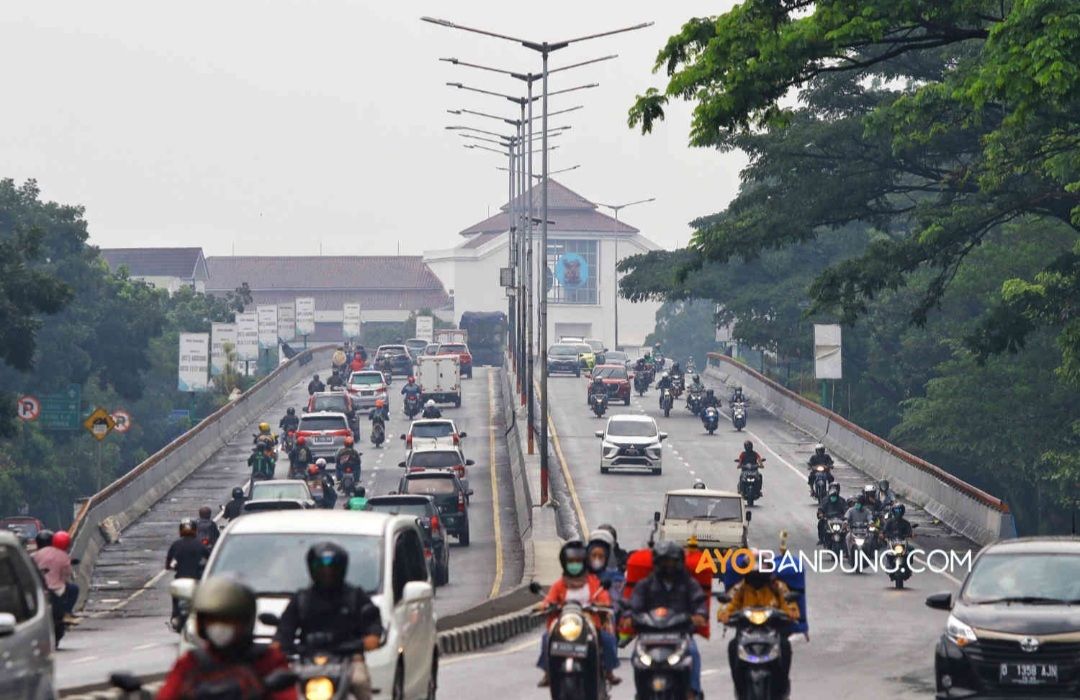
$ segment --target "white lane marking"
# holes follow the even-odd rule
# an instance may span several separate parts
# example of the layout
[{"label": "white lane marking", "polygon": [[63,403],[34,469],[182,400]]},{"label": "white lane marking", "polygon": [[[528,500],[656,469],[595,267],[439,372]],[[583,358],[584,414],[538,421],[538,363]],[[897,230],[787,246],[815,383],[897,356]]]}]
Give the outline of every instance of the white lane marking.
[{"label": "white lane marking", "polygon": [[440,666],[446,666],[463,662],[486,658],[502,656],[516,653],[526,649],[531,646],[535,646],[538,642],[534,637],[530,639],[508,648],[493,652],[478,653],[459,656],[455,656],[445,660],[440,660]]},{"label": "white lane marking", "polygon": [[75,664],[80,664],[96,660],[100,657],[94,656],[85,657],[71,661],[70,663],[74,665]]},{"label": "white lane marking", "polygon": [[144,650],[159,646],[168,646],[172,644],[168,642],[154,642],[135,646],[130,649],[134,651]]}]

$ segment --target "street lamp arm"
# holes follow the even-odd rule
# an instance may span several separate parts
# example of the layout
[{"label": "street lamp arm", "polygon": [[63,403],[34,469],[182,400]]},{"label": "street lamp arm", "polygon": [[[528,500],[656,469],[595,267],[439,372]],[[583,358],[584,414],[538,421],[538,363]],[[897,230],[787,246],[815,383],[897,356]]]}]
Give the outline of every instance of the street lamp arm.
[{"label": "street lamp arm", "polygon": [[624,208],[631,206],[655,201],[656,197],[651,197],[651,198],[639,200],[617,205],[598,203],[598,206],[604,207],[614,211],[618,211]]},{"label": "street lamp arm", "polygon": [[523,44],[525,44],[526,40],[490,31],[457,24],[448,20],[424,16],[420,18],[423,21],[448,28],[458,29],[496,38],[499,38]]},{"label": "street lamp arm", "polygon": [[611,60],[617,58],[619,54],[612,54],[576,63],[558,67],[559,68],[549,69],[548,73],[549,75],[555,73],[604,61]]},{"label": "street lamp arm", "polygon": [[[586,84],[564,89],[556,91],[550,91],[548,94],[549,97],[585,89],[589,89],[599,87],[599,83],[592,83],[590,84]],[[548,116],[550,117],[550,112]]]},{"label": "street lamp arm", "polygon": [[[650,21],[618,29],[577,37],[557,43],[562,45],[566,45],[592,39],[600,38],[622,33],[633,31],[653,26],[654,23]],[[501,37],[505,39],[510,37]]]}]

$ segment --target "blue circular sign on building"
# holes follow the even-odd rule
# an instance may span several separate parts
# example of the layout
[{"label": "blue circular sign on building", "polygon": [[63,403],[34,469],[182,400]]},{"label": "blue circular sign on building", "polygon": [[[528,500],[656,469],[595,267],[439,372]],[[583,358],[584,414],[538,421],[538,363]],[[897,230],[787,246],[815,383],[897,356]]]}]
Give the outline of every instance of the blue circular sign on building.
[{"label": "blue circular sign on building", "polygon": [[574,289],[586,286],[589,279],[589,269],[587,260],[581,255],[576,253],[568,253],[563,255],[556,261],[555,270],[555,276],[560,285],[569,289]]}]

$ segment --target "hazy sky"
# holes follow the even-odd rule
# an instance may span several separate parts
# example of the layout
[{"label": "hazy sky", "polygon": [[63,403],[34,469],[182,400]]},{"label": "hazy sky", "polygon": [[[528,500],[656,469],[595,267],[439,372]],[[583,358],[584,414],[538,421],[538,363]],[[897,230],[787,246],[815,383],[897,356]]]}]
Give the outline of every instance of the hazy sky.
[{"label": "hazy sky", "polygon": [[679,105],[654,135],[644,137],[626,127],[626,114],[635,94],[664,80],[650,71],[657,51],[688,17],[719,13],[734,2],[548,1],[540,5],[493,0],[463,2],[327,0],[198,0],[175,4],[138,0],[51,0],[47,2],[4,2],[0,8],[0,60],[4,75],[0,117],[0,177],[37,178],[46,198],[85,205],[94,243],[103,246],[202,245],[209,254],[299,254],[330,253],[409,253],[456,244],[458,231],[487,216],[506,200],[506,177],[498,154],[462,148],[463,139],[442,128],[454,122],[501,131],[498,121],[447,115],[446,108],[467,108],[515,117],[516,105],[444,86],[450,80],[510,94],[522,94],[524,84],[510,78],[437,62],[445,56],[527,72],[539,70],[539,56],[515,44],[420,22],[426,14],[527,38],[558,40],[645,21],[656,22],[647,30],[576,44],[552,55],[552,68],[615,52],[619,59],[552,76],[551,90],[597,81],[601,87],[551,99],[551,110],[583,103],[586,109],[551,121],[572,126],[551,156],[552,170],[580,163],[581,169],[556,177],[593,201],[616,203],[652,197],[658,201],[625,210],[621,216],[665,248],[686,243],[689,219],[719,210],[734,194],[743,157],[686,147],[689,107]]}]

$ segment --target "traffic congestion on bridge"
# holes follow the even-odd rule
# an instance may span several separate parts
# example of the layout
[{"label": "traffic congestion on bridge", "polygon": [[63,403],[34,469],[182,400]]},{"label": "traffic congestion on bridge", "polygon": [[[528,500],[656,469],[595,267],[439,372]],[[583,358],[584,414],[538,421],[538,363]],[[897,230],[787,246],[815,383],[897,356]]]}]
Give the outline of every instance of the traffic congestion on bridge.
[{"label": "traffic congestion on bridge", "polygon": [[65,1],[0,10],[0,56],[10,68],[0,132],[0,608],[0,699],[316,700],[491,698],[613,699],[1080,698],[1080,186],[1080,8],[1074,0],[798,1],[717,0],[704,7],[552,2],[529,9],[501,2],[194,2],[173,9],[126,0],[105,5]]}]

